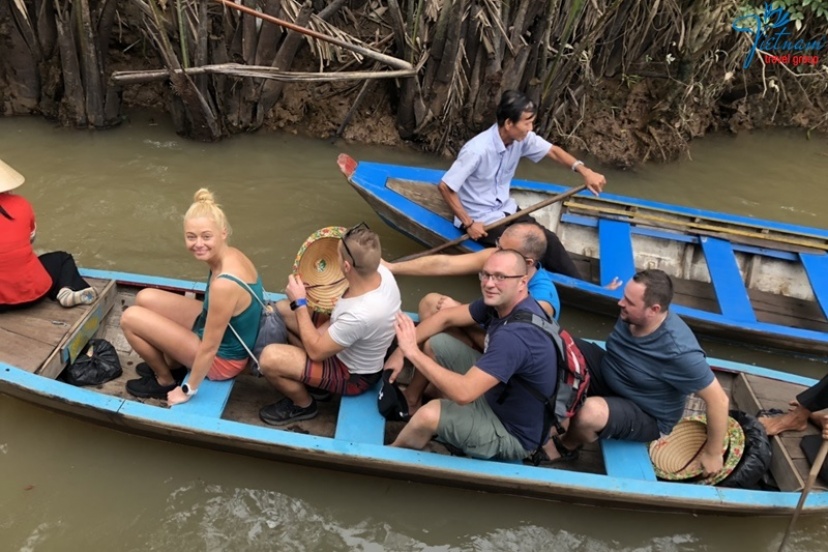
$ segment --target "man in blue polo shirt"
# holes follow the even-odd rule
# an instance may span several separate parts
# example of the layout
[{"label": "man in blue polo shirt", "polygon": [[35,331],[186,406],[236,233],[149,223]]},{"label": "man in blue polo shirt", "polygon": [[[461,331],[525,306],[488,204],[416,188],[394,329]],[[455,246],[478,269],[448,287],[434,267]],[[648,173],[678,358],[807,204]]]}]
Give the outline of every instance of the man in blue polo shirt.
[{"label": "man in blue polo shirt", "polygon": [[[533,324],[508,321],[514,312],[525,310],[544,317],[539,305],[527,294],[527,265],[521,254],[513,250],[500,250],[492,254],[479,274],[483,298],[473,303],[443,310],[415,327],[410,318],[401,313],[397,315],[396,330],[399,347],[386,362],[385,369],[392,369],[391,381],[396,378],[403,366],[403,355],[416,369],[413,379],[404,392],[413,415],[391,446],[421,449],[436,435],[441,441],[473,457],[518,460],[530,456],[546,439],[543,429],[544,405],[522,385],[510,383],[515,377],[544,396],[551,396],[557,383],[557,355],[554,344],[545,332]],[[453,326],[468,326],[483,324],[487,332],[483,354],[441,331]],[[418,408],[424,391],[430,383],[442,398],[433,400]]]},{"label": "man in blue polo shirt", "polygon": [[[561,305],[557,291],[548,272],[541,266],[539,259],[543,256],[547,246],[547,242],[543,229],[537,223],[516,223],[507,228],[496,242],[496,247],[459,255],[431,255],[401,262],[383,263],[396,276],[402,275],[415,276],[450,276],[474,274],[480,271],[493,252],[499,249],[512,249],[520,253],[527,262],[529,279],[528,286],[529,295],[537,301],[548,315],[558,319],[560,315]],[[432,315],[440,309],[461,304],[448,296],[437,293],[430,293],[421,300],[418,313],[421,320]]]},{"label": "man in blue polo shirt", "polygon": [[[570,154],[540,137],[532,131],[537,109],[526,96],[510,89],[504,93],[497,110],[497,123],[473,138],[464,145],[450,169],[444,175],[438,187],[443,197],[455,215],[454,224],[468,233],[472,239],[489,246],[493,245],[505,228],[499,227],[486,232],[484,227],[516,212],[519,208],[509,194],[511,182],[521,158],[525,156],[535,162],[548,157],[582,175],[589,190],[598,196],[607,182],[604,176],[591,170]],[[583,278],[554,232],[545,229],[547,240],[547,250],[540,262],[547,270],[578,278]],[[528,214],[517,222],[535,221]]]}]

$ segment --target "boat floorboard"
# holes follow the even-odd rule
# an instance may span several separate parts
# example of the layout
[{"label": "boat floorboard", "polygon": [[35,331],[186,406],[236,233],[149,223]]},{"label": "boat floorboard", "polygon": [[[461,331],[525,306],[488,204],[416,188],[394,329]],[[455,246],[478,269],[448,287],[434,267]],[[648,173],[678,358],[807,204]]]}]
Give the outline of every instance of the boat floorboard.
[{"label": "boat floorboard", "polygon": [[47,362],[66,341],[74,330],[82,326],[94,312],[97,307],[113,297],[116,291],[110,280],[87,278],[88,283],[98,291],[98,299],[91,305],[81,305],[71,308],[65,308],[55,301],[46,299],[29,308],[7,312],[0,314],[0,341],[4,344],[0,351],[0,360],[31,372],[36,372]]}]

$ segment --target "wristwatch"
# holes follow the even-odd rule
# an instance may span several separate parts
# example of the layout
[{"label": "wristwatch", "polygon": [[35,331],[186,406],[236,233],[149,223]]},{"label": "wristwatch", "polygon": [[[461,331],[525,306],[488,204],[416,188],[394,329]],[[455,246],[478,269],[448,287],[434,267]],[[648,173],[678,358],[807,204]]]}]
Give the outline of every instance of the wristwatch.
[{"label": "wristwatch", "polygon": [[190,397],[196,395],[198,391],[198,389],[197,388],[193,388],[186,383],[181,386],[181,388],[185,395]]},{"label": "wristwatch", "polygon": [[305,298],[299,298],[290,302],[290,308],[293,312],[294,311],[301,307],[307,307],[307,299]]}]

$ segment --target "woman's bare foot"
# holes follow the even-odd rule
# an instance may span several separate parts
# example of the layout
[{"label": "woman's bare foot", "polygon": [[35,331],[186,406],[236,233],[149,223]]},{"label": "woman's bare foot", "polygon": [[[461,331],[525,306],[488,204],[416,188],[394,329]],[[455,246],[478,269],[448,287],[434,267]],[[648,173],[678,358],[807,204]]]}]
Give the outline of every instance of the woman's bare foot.
[{"label": "woman's bare foot", "polygon": [[777,435],[785,431],[804,431],[807,427],[808,420],[812,413],[808,410],[800,405],[796,404],[796,406],[787,412],[781,415],[770,417],[759,417],[758,420],[765,428],[768,435],[771,436]]}]

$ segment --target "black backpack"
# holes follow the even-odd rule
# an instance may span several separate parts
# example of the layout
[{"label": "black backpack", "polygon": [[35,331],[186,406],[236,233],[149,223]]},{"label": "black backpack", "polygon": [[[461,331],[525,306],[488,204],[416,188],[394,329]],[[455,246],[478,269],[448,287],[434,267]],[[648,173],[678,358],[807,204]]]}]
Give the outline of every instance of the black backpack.
[{"label": "black backpack", "polygon": [[563,435],[566,431],[561,422],[574,416],[585,400],[590,380],[590,376],[585,359],[569,333],[562,329],[554,319],[546,318],[525,310],[519,310],[507,316],[504,325],[515,322],[532,324],[545,332],[554,343],[557,354],[558,378],[555,390],[551,396],[546,396],[521,378],[510,379],[509,384],[514,380],[545,406],[543,428],[539,444],[544,443],[551,427],[555,427],[559,435]]}]

